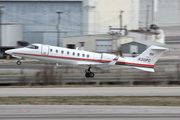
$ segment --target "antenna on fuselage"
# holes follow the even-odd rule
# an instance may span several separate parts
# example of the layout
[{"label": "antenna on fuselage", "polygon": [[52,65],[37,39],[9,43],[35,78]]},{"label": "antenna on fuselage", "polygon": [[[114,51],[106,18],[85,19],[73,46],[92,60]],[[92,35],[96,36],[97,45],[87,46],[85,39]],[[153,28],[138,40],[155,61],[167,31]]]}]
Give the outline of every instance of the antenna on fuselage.
[{"label": "antenna on fuselage", "polygon": [[78,50],[80,48],[78,47],[75,49]]}]

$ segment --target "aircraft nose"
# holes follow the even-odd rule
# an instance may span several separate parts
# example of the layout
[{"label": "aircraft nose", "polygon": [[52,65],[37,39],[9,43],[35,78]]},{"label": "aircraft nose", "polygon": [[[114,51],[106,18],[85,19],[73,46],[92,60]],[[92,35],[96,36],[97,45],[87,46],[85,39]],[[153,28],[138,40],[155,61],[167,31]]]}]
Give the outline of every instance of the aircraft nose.
[{"label": "aircraft nose", "polygon": [[6,50],[5,52],[6,54],[10,54],[10,55],[14,52],[11,50]]}]

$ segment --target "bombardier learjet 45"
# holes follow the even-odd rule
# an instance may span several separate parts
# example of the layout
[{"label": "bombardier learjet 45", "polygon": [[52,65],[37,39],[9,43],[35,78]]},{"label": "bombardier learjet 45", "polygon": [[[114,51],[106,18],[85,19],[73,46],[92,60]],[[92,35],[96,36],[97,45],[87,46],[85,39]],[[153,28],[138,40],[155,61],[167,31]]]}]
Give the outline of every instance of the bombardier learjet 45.
[{"label": "bombardier learjet 45", "polygon": [[88,69],[85,70],[85,75],[87,78],[96,76],[95,75],[91,70],[91,68],[101,68],[106,69],[107,67],[120,66],[124,65],[126,66],[130,66],[137,69],[144,70],[142,71],[154,72],[154,69],[155,65],[154,65],[164,52],[169,51],[169,49],[167,48],[152,45],[150,47],[137,57],[134,58],[130,57],[122,57],[111,54],[103,53],[97,53],[91,52],[75,49],[70,49],[59,47],[41,44],[33,44],[23,48],[13,49],[5,51],[6,54],[10,54],[13,57],[19,58],[19,59],[16,63],[18,64],[16,65],[21,65],[21,61],[20,61],[22,57],[26,58],[30,58],[49,62],[65,64],[71,65],[82,66],[88,66]]}]

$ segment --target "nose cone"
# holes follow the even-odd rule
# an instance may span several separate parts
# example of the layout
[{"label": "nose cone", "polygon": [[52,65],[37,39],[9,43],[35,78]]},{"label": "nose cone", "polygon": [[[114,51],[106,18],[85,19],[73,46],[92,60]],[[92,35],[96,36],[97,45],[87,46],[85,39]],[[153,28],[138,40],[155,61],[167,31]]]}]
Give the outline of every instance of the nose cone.
[{"label": "nose cone", "polygon": [[6,50],[5,52],[6,54],[10,54],[10,56],[13,52],[13,50]]}]

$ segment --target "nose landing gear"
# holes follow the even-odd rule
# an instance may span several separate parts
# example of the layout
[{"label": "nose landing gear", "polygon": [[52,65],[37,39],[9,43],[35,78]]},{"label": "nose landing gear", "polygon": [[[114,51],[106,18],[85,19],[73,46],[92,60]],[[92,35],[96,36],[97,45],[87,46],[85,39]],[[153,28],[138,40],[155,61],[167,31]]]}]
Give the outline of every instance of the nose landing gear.
[{"label": "nose landing gear", "polygon": [[85,77],[87,78],[91,77],[92,78],[96,75],[94,73],[90,71],[91,67],[90,65],[89,68],[85,70]]},{"label": "nose landing gear", "polygon": [[20,58],[16,63],[17,65],[21,65],[21,63]]}]

